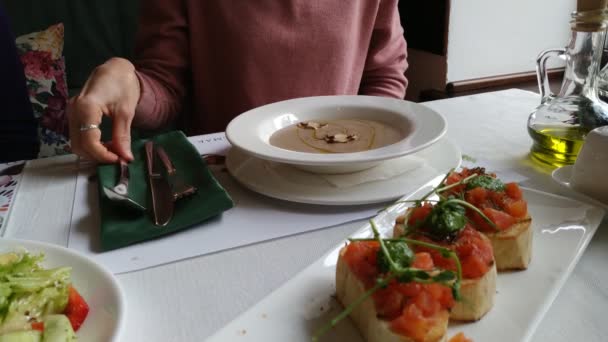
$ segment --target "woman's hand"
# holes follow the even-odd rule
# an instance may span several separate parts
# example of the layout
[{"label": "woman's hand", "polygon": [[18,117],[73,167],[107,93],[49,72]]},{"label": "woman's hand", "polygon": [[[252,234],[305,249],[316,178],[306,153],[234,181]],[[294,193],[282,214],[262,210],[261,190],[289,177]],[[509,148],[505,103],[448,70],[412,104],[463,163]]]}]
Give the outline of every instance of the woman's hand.
[{"label": "woman's hand", "polygon": [[[129,161],[133,159],[130,146],[131,142],[130,128],[140,96],[140,86],[133,64],[124,58],[112,58],[95,69],[84,86],[80,94],[69,101],[67,111],[72,151],[83,157],[104,163],[115,163],[119,158]],[[104,114],[112,118],[112,141],[107,143],[101,142],[101,131],[95,127],[101,123]]]}]

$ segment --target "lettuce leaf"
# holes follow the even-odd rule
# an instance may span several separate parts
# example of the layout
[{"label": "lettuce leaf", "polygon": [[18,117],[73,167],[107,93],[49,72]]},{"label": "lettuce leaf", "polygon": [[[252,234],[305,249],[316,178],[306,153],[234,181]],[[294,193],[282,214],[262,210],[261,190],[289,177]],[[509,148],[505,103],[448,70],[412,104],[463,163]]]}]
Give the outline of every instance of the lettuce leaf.
[{"label": "lettuce leaf", "polygon": [[50,269],[45,269],[40,265],[45,256],[41,254],[32,255],[26,252],[10,253],[0,255],[0,333],[30,329],[31,321],[40,321],[44,315],[63,313],[68,301],[68,289],[71,283],[71,268],[65,267]]}]

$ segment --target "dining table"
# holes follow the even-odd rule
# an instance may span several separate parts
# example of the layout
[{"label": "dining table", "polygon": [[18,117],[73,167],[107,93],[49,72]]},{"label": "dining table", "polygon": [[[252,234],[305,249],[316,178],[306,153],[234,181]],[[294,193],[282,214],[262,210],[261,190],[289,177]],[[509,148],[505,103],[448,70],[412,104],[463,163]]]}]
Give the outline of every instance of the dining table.
[{"label": "dining table", "polygon": [[[362,226],[365,222],[360,220],[308,232],[234,248],[132,272],[118,274],[117,278],[126,296],[127,306],[126,324],[120,341],[203,341],[282,285]],[[530,114],[540,103],[540,97],[537,93],[516,89],[509,89],[422,103],[444,116],[448,124],[446,137],[460,148],[463,158],[489,164],[492,168],[516,175],[521,186],[577,199],[584,200],[580,195],[554,182],[551,176],[553,167],[534,162],[529,154],[532,141],[527,132],[527,121]],[[604,218],[587,248],[553,302],[543,316],[533,336],[532,341],[608,341],[608,325],[605,321],[608,303],[608,219]],[[75,202],[75,193],[79,162],[76,156],[61,156],[30,161],[26,164],[16,198],[6,223],[4,237],[45,241],[66,246]]]}]

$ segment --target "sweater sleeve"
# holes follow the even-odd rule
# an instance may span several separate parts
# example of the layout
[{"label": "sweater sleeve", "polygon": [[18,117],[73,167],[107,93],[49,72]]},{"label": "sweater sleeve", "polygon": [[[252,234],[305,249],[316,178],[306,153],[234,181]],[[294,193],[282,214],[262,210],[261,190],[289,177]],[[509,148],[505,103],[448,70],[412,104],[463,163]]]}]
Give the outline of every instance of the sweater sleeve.
[{"label": "sweater sleeve", "polygon": [[150,0],[142,5],[135,49],[135,64],[141,88],[141,96],[136,111],[133,123],[135,126],[147,129],[153,129],[158,128],[174,120],[183,108],[183,102],[187,91],[186,86],[187,75],[189,66],[189,45],[187,16],[184,0]]},{"label": "sweater sleeve", "polygon": [[407,48],[403,30],[400,21],[397,4],[398,0],[382,0],[380,4],[374,27],[366,60],[359,93],[363,95],[385,96],[399,98],[404,98],[407,85],[407,80],[404,73],[407,68]]}]

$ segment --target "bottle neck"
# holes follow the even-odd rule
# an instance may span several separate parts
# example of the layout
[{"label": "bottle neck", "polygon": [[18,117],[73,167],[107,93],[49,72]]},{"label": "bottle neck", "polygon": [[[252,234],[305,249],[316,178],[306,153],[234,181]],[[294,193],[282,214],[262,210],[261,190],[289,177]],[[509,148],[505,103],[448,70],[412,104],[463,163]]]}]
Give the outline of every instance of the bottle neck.
[{"label": "bottle neck", "polygon": [[559,96],[562,97],[583,95],[589,97],[597,98],[597,78],[600,66],[606,32],[605,30],[597,31],[581,31],[573,29],[570,41],[566,47],[566,51],[565,55],[566,65],[564,77]]}]

